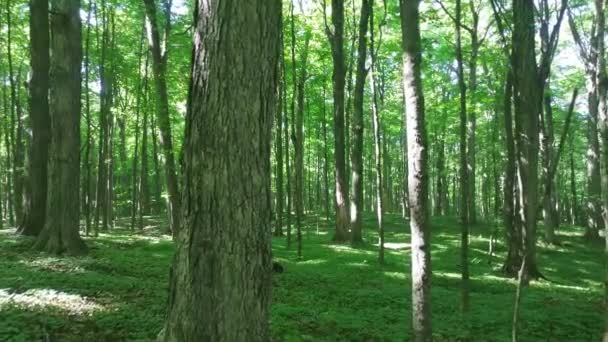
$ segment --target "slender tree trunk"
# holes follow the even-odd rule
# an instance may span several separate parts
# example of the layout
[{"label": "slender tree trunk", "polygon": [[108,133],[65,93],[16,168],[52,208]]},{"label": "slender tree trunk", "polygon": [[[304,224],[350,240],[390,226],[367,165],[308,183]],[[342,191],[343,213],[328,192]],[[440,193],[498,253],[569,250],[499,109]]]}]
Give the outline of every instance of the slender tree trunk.
[{"label": "slender tree trunk", "polygon": [[[284,105],[285,100],[286,77],[284,49],[284,37],[281,29],[280,70],[279,68],[280,81],[277,88],[277,100],[276,125],[275,146],[276,168],[276,208],[275,212],[276,222],[273,234],[275,236],[283,236],[283,219],[285,199],[283,176],[284,165],[283,160],[283,110],[286,109]],[[282,14],[281,15],[281,23],[283,23]]]},{"label": "slender tree trunk", "polygon": [[[136,119],[135,141],[134,156],[132,162],[132,169],[131,214],[131,220],[130,227],[131,231],[134,231],[135,227],[136,216],[141,210],[139,203],[140,192],[138,188],[138,178],[139,146],[140,117],[144,84],[147,79],[148,53],[146,53],[145,62],[146,67],[144,73],[146,74],[142,77],[141,72],[138,72],[138,76],[136,86]],[[139,45],[138,64],[138,71],[142,70],[141,69],[144,50],[144,30],[142,26],[142,32]]]},{"label": "slender tree trunk", "polygon": [[401,21],[403,45],[403,83],[405,98],[405,109],[407,121],[408,165],[409,169],[408,182],[410,214],[411,244],[412,313],[413,339],[417,341],[431,341],[432,337],[430,303],[431,258],[430,249],[430,227],[428,223],[427,154],[424,101],[421,73],[421,43],[419,23],[419,0],[400,0]]},{"label": "slender tree trunk", "polygon": [[[167,317],[162,331],[159,336],[159,341],[270,341],[269,319],[271,282],[271,187],[270,170],[271,130],[275,109],[276,86],[279,80],[278,69],[281,24],[280,19],[281,3],[277,1],[259,0],[247,2],[236,1],[198,0],[195,9],[196,37],[193,58],[193,71],[184,149],[184,225],[178,233],[176,253],[173,264]],[[229,18],[232,25],[224,25]],[[233,101],[238,97],[245,101]],[[235,67],[241,72],[233,73]],[[187,262],[196,259],[200,262]]]},{"label": "slender tree trunk", "polygon": [[[157,108],[156,112],[158,126],[160,131],[160,144],[163,150],[169,207],[170,227],[171,232],[175,235],[180,226],[181,202],[177,178],[177,170],[174,155],[171,128],[166,76],[167,62],[167,50],[161,50],[161,40],[157,22],[157,8],[154,0],[143,0],[145,5],[146,15],[148,19],[148,35],[150,47],[152,54],[152,62],[157,100]],[[164,30],[165,42],[166,46],[170,30],[170,16],[171,0],[162,0],[164,12],[166,18]]]},{"label": "slender tree trunk", "polygon": [[[329,176],[329,170],[328,147],[327,131],[326,110],[326,84],[323,80],[323,102],[322,109],[323,141],[323,152],[324,164],[323,168],[324,182],[324,205],[325,217],[328,222],[330,218],[330,199]],[[361,195],[362,198],[362,192]],[[361,208],[362,211],[362,205]]]},{"label": "slender tree trunk", "polygon": [[24,209],[24,217],[18,232],[23,235],[37,236],[43,228],[46,214],[47,177],[48,148],[50,140],[50,133],[48,125],[50,121],[48,104],[49,74],[49,32],[48,1],[30,1],[30,33],[31,74],[29,84],[29,95],[28,99],[29,105],[32,140],[29,147],[27,167],[28,182],[26,190],[26,199]]},{"label": "slender tree trunk", "polygon": [[146,57],[146,67],[144,83],[144,108],[143,112],[142,125],[141,158],[141,169],[139,189],[139,198],[142,215],[150,215],[150,199],[149,176],[148,142],[148,125],[149,119],[148,115],[149,107],[147,104],[151,101],[149,92],[147,71],[148,61]]},{"label": "slender tree trunk", "polygon": [[370,6],[370,47],[371,63],[370,90],[372,99],[371,103],[372,125],[374,145],[375,174],[376,196],[376,215],[379,237],[378,241],[379,245],[379,263],[384,265],[384,242],[383,211],[383,186],[382,151],[382,144],[380,131],[381,125],[376,84],[376,58],[378,50],[375,45],[374,26],[374,21],[373,0]]},{"label": "slender tree trunk", "polygon": [[80,5],[80,0],[52,0],[50,28],[53,33],[50,42],[51,55],[50,62],[50,99],[51,141],[50,148],[48,196],[45,225],[35,244],[35,248],[53,253],[65,253],[73,255],[86,254],[87,248],[79,234],[79,184],[80,165],[79,161],[80,135],[81,83],[81,65],[82,59]]},{"label": "slender tree trunk", "polygon": [[[468,153],[467,144],[474,140],[474,128],[470,128],[474,123],[474,119],[468,121],[469,131],[467,132],[467,93],[463,64],[461,29],[461,0],[456,0],[456,54],[458,69],[458,80],[460,95],[460,161],[460,213],[461,235],[461,253],[460,257],[461,275],[461,309],[465,312],[469,310],[469,279],[468,262],[469,222],[469,214],[475,213],[474,185],[469,185],[469,182],[474,183],[474,178],[469,178],[474,172],[472,166],[474,161]],[[467,143],[467,133],[469,134],[469,140]]]},{"label": "slender tree trunk", "polygon": [[87,130],[85,152],[85,174],[84,197],[85,231],[87,236],[90,235],[91,229],[92,190],[91,189],[92,176],[91,167],[91,151],[93,143],[92,138],[92,123],[90,105],[90,95],[89,82],[90,64],[91,30],[91,18],[92,14],[95,10],[95,3],[91,0],[90,0],[87,13],[87,19],[86,23],[87,27],[85,45],[84,75],[85,99],[85,110]]},{"label": "slender tree trunk", "polygon": [[302,258],[302,223],[304,212],[304,131],[304,124],[305,86],[307,79],[307,69],[308,51],[311,35],[310,31],[306,31],[306,35],[300,65],[300,70],[297,87],[297,107],[295,119],[295,132],[291,134],[295,151],[295,198],[296,220],[296,225],[298,249],[298,257]]},{"label": "slender tree trunk", "polygon": [[344,117],[345,69],[344,46],[343,38],[344,32],[344,0],[332,0],[332,7],[331,18],[333,28],[327,27],[327,32],[331,47],[333,63],[333,75],[332,73],[334,106],[333,110],[334,120],[334,129],[335,153],[334,157],[335,179],[335,195],[336,225],[333,240],[337,242],[343,242],[349,240],[348,188],[345,164],[345,146]]},{"label": "slender tree trunk", "polygon": [[[7,172],[6,181],[7,184],[6,189],[8,218],[9,218],[8,222],[11,227],[15,225],[14,213],[13,180],[12,174],[14,168],[12,154],[13,149],[12,144],[14,136],[13,131],[12,118],[9,120],[5,120],[5,138],[6,160],[6,168]],[[4,113],[9,116],[9,102],[6,87],[2,87],[3,105]]]},{"label": "slender tree trunk", "polygon": [[162,201],[161,196],[162,183],[161,180],[161,171],[158,150],[158,141],[157,143],[158,136],[157,127],[154,116],[151,117],[152,141],[152,147],[154,170],[154,194],[155,212],[159,213]]},{"label": "slender tree trunk", "polygon": [[576,184],[575,170],[574,151],[573,140],[571,137],[570,146],[571,144],[570,151],[570,185],[571,203],[572,201],[571,208],[571,224],[575,225],[580,223],[579,214],[579,207],[577,195]]},{"label": "slender tree trunk", "polygon": [[363,151],[364,125],[363,110],[365,81],[368,71],[365,65],[367,54],[367,36],[368,26],[372,3],[371,0],[363,0],[361,6],[361,13],[359,21],[359,29],[357,55],[356,70],[356,78],[354,92],[353,96],[354,108],[352,120],[352,129],[351,170],[352,172],[351,181],[350,225],[352,230],[351,241],[355,244],[363,242],[362,233],[363,190]]},{"label": "slender tree trunk", "polygon": [[19,79],[15,80],[15,75],[12,55],[12,32],[11,5],[11,1],[6,1],[6,8],[7,32],[7,57],[10,88],[10,105],[11,127],[10,134],[13,154],[12,152],[13,203],[14,207],[15,219],[18,224],[22,224],[23,208],[23,184],[24,186],[23,173],[22,130],[20,113],[16,112],[17,107],[19,107],[18,99]]}]

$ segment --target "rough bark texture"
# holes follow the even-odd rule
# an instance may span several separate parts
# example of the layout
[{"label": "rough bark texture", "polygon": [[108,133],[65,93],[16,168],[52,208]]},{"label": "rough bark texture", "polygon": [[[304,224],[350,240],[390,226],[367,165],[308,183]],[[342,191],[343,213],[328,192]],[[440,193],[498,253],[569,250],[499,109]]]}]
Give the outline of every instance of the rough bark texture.
[{"label": "rough bark texture", "polygon": [[33,236],[37,236],[43,228],[46,212],[47,184],[47,168],[50,133],[48,125],[50,120],[48,104],[49,74],[49,34],[48,1],[30,0],[30,27],[31,77],[29,83],[29,98],[30,120],[32,139],[29,145],[29,155],[27,159],[27,182],[23,220],[19,230],[20,234]]},{"label": "rough bark texture", "polygon": [[334,159],[335,165],[335,195],[336,225],[333,240],[340,242],[349,240],[348,189],[345,160],[345,131],[344,126],[345,80],[346,75],[345,68],[344,45],[344,0],[332,0],[332,12],[331,16],[333,29],[327,28],[327,34],[330,40],[333,62],[333,71],[332,75],[333,83],[333,91],[334,105],[333,109],[334,121],[334,129],[335,151]]},{"label": "rough bark texture", "polygon": [[[600,160],[602,217],[604,225],[605,252],[604,260],[605,264],[604,277],[604,284],[605,290],[604,299],[604,303],[608,303],[608,100],[607,96],[608,84],[608,76],[606,72],[605,45],[604,39],[605,27],[604,0],[595,0],[595,5],[597,20],[598,53],[597,64],[598,106],[598,128],[599,134]],[[608,305],[604,310],[605,325],[604,328],[603,341],[608,341]]]},{"label": "rough bark texture", "polygon": [[[587,139],[588,143],[586,157],[586,179],[587,195],[585,200],[586,211],[585,238],[590,240],[599,239],[599,231],[602,225],[601,208],[601,187],[599,158],[598,119],[597,60],[598,37],[596,32],[590,35],[588,44],[584,43],[575,21],[570,11],[568,11],[570,28],[580,56],[585,63],[585,70],[587,78],[587,87],[588,91],[587,98],[588,109],[587,130]],[[596,22],[600,17],[596,16]]]},{"label": "rough bark texture", "polygon": [[271,192],[270,165],[271,131],[274,116],[278,66],[281,2],[277,0],[256,0],[244,2],[235,0],[198,0],[195,10],[196,19],[191,92],[187,117],[184,151],[184,192],[183,225],[176,237],[177,248],[173,264],[167,317],[159,341],[270,341],[269,314],[271,282]]},{"label": "rough bark texture", "polygon": [[513,0],[514,27],[513,32],[513,57],[515,112],[515,133],[517,154],[519,201],[521,207],[519,212],[522,225],[523,242],[523,249],[526,260],[524,274],[525,279],[539,276],[536,263],[536,236],[538,201],[538,194],[537,190],[538,182],[539,125],[538,118],[541,101],[541,88],[538,79],[538,70],[535,57],[535,47],[534,4],[532,0]]},{"label": "rough bark texture", "polygon": [[[165,174],[167,187],[169,210],[170,228],[174,235],[180,226],[181,199],[177,179],[177,171],[173,149],[166,75],[167,53],[161,49],[161,42],[160,35],[157,23],[157,8],[154,0],[144,0],[146,15],[148,19],[149,32],[148,36],[152,55],[152,62],[157,100],[157,108],[156,110],[157,122],[160,132],[160,141],[165,163]],[[170,10],[170,0],[163,0],[163,4],[165,9],[165,16],[169,16]],[[165,39],[168,39],[168,35],[170,26],[170,18],[166,18],[165,33]]]},{"label": "rough bark texture", "polygon": [[351,180],[350,226],[352,230],[351,241],[355,244],[363,242],[362,233],[363,191],[363,151],[364,125],[363,110],[365,79],[368,71],[365,65],[367,54],[367,35],[371,4],[371,0],[363,0],[360,13],[356,68],[356,77],[353,97],[354,109],[352,119],[352,128],[351,171],[352,171]]},{"label": "rough bark texture", "polygon": [[515,202],[516,185],[515,181],[516,173],[516,159],[512,112],[513,82],[513,75],[510,69],[507,73],[504,92],[504,111],[505,133],[505,142],[507,149],[505,170],[504,191],[504,207],[503,212],[507,246],[508,252],[502,268],[505,273],[511,276],[515,276],[521,264],[521,232],[517,229],[518,225],[515,224]]},{"label": "rough bark texture", "polygon": [[424,101],[421,74],[421,41],[419,25],[419,0],[400,0],[401,20],[403,47],[403,83],[405,98],[405,108],[407,123],[408,166],[409,170],[408,181],[410,216],[411,242],[412,315],[413,336],[415,341],[431,341],[432,337],[431,328],[430,298],[431,263],[430,246],[430,233],[427,208],[428,197],[427,180],[427,141],[425,123]]},{"label": "rough bark texture", "polygon": [[49,159],[48,199],[45,225],[35,244],[35,248],[53,253],[63,253],[78,255],[86,253],[87,248],[79,234],[79,209],[80,143],[81,75],[80,71],[82,59],[80,7],[80,0],[52,0],[50,28],[53,33],[50,43],[51,52],[50,67],[50,77],[51,81],[50,96],[51,140]]}]

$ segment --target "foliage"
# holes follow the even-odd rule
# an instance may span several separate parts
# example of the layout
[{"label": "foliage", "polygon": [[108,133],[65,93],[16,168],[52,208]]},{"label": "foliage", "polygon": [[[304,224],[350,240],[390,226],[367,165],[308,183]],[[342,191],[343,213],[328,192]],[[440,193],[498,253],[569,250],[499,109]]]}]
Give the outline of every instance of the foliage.
[{"label": "foliage", "polygon": [[[171,239],[156,233],[160,221],[147,219],[145,232],[134,236],[124,229],[117,229],[96,239],[87,239],[92,252],[85,258],[57,258],[29,250],[30,240],[5,233],[0,233],[0,288],[12,294],[45,289],[58,291],[56,302],[61,303],[61,295],[75,295],[89,305],[96,304],[100,309],[81,309],[68,299],[69,306],[53,305],[25,307],[7,303],[7,293],[0,291],[0,340],[21,341],[45,340],[82,341],[154,340],[163,319],[166,302],[168,270],[173,250]],[[364,218],[366,244],[358,248],[328,243],[328,229],[334,225],[313,214],[306,217],[304,239],[304,259],[298,259],[295,250],[287,250],[283,239],[274,239],[274,258],[284,266],[286,272],[274,276],[271,322],[274,339],[283,341],[388,340],[407,341],[410,322],[409,233],[400,216],[386,215],[387,243],[386,266],[377,265],[377,249],[375,245],[374,217],[368,214]],[[437,341],[473,339],[477,341],[509,341],[515,280],[504,278],[498,268],[503,259],[504,247],[500,243],[490,265],[487,249],[493,226],[481,225],[473,227],[471,246],[471,311],[466,322],[457,311],[460,287],[458,259],[459,228],[453,218],[438,218],[433,221],[433,290],[432,294],[434,337]],[[601,245],[584,245],[580,227],[568,227],[561,231],[562,247],[540,247],[540,258],[544,273],[550,281],[535,282],[525,290],[522,311],[522,340],[590,341],[599,339],[602,324],[601,305]]]}]

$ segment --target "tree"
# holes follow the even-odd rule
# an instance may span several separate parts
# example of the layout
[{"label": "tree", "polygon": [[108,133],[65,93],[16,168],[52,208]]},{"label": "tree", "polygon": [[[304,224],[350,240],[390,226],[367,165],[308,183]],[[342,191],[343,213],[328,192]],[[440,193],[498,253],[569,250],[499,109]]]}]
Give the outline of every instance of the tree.
[{"label": "tree", "polygon": [[27,172],[26,199],[24,209],[24,217],[18,232],[24,235],[37,236],[43,228],[46,214],[48,148],[50,140],[50,132],[47,126],[50,120],[48,95],[49,83],[49,32],[48,1],[32,1],[30,3],[30,23],[31,41],[30,45],[32,70],[29,85],[29,97],[30,121],[32,133],[32,141],[29,147],[27,162]]},{"label": "tree", "polygon": [[177,251],[173,262],[167,319],[159,336],[160,341],[233,341],[238,340],[269,341],[269,313],[271,278],[271,213],[270,164],[271,130],[274,113],[279,60],[281,3],[277,0],[236,1],[198,0],[195,7],[195,31],[192,75],[184,150],[184,196],[183,225],[176,237]]},{"label": "tree", "polygon": [[363,110],[365,81],[368,71],[368,69],[365,64],[367,56],[367,34],[372,3],[371,0],[362,0],[361,11],[359,22],[359,28],[355,82],[354,95],[354,109],[352,119],[352,141],[353,145],[351,149],[351,186],[350,223],[352,231],[351,240],[353,244],[362,243],[363,182],[363,159],[364,121]]},{"label": "tree", "polygon": [[542,94],[538,76],[538,69],[535,56],[534,4],[532,0],[513,0],[513,17],[512,58],[514,78],[515,139],[517,154],[517,168],[519,184],[519,192],[520,218],[522,226],[523,254],[525,259],[523,274],[524,279],[540,277],[536,261],[536,236],[538,201],[537,187],[538,183],[539,126],[538,117],[540,109]]},{"label": "tree", "polygon": [[50,100],[51,142],[49,154],[49,164],[48,193],[45,225],[35,244],[34,248],[54,253],[66,253],[72,255],[79,255],[87,253],[87,248],[79,233],[79,205],[80,147],[81,71],[82,54],[81,37],[80,0],[52,0],[50,28],[53,33],[50,42],[51,55],[50,62]]},{"label": "tree", "polygon": [[[332,73],[334,106],[333,110],[334,120],[334,130],[335,150],[334,154],[335,180],[335,193],[336,225],[333,240],[339,242],[347,241],[349,237],[348,192],[348,188],[345,164],[345,130],[344,126],[345,80],[346,75],[344,49],[344,0],[332,0],[332,7],[331,18],[333,29],[329,27],[325,18],[325,30],[331,45],[333,64],[333,69]],[[323,3],[325,14],[325,0]]]},{"label": "tree", "polygon": [[168,40],[171,27],[170,8],[171,10],[171,0],[162,0],[163,8],[163,13],[165,18],[164,37],[165,48],[161,49],[161,41],[160,34],[157,22],[157,9],[155,0],[144,0],[145,9],[148,20],[148,38],[152,56],[152,62],[156,94],[158,100],[156,113],[158,126],[160,130],[160,142],[165,160],[165,174],[167,186],[169,208],[170,228],[174,235],[180,226],[180,220],[181,200],[177,178],[177,170],[174,156],[172,138],[166,75],[168,52],[166,45]]},{"label": "tree", "polygon": [[412,309],[413,336],[415,341],[431,341],[430,290],[431,265],[430,242],[430,228],[428,223],[427,152],[424,99],[421,75],[421,65],[422,61],[419,19],[419,0],[400,0],[403,53],[403,83],[405,99],[405,118],[407,123],[408,181],[408,196],[410,212],[411,246]]}]

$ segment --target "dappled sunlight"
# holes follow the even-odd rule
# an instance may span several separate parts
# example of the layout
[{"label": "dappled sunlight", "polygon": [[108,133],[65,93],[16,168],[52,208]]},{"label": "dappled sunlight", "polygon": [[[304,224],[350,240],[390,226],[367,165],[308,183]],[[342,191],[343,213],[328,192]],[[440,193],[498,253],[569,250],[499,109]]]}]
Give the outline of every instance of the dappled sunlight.
[{"label": "dappled sunlight", "polygon": [[403,280],[407,279],[407,277],[405,273],[401,272],[384,272],[384,275],[388,277],[396,279]]},{"label": "dappled sunlight", "polygon": [[[385,242],[384,245],[385,249],[392,250],[408,250],[411,248],[411,244],[409,243],[399,243],[389,242]],[[373,245],[379,248],[379,244],[377,243]]]},{"label": "dappled sunlight", "polygon": [[85,297],[51,289],[32,289],[19,293],[9,289],[0,289],[0,311],[9,306],[14,306],[26,309],[54,309],[63,311],[73,315],[90,315],[105,309],[103,306]]},{"label": "dappled sunlight", "polygon": [[334,251],[339,252],[346,252],[351,254],[368,255],[372,255],[376,253],[377,252],[372,251],[354,248],[350,246],[346,245],[343,245],[334,244],[330,245],[326,245],[325,247]]},{"label": "dappled sunlight", "polygon": [[50,257],[41,258],[32,260],[20,260],[19,263],[31,267],[37,268],[43,270],[55,272],[74,273],[84,273],[85,271],[79,264],[77,260],[68,258]]},{"label": "dappled sunlight", "polygon": [[299,260],[298,265],[318,265],[327,263],[327,260],[321,259],[312,259],[310,260],[300,261]]}]

